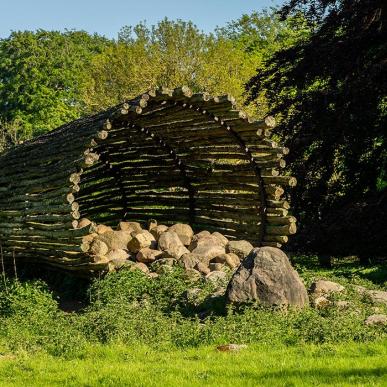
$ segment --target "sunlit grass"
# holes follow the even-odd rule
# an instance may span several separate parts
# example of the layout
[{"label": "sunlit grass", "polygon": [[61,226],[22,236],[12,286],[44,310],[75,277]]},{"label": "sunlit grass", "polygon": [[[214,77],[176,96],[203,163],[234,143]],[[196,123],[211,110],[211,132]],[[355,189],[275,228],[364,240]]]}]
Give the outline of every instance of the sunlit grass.
[{"label": "sunlit grass", "polygon": [[12,357],[4,355],[0,359],[0,386],[192,386],[295,386],[318,385],[351,386],[378,386],[387,385],[387,341],[372,344],[312,345],[293,347],[252,346],[237,353],[222,353],[217,351],[215,347],[201,347],[197,349],[180,350],[176,349],[163,349],[157,350],[146,347],[128,347],[117,344],[108,346],[97,345],[80,352],[77,358],[69,360],[41,354]]}]

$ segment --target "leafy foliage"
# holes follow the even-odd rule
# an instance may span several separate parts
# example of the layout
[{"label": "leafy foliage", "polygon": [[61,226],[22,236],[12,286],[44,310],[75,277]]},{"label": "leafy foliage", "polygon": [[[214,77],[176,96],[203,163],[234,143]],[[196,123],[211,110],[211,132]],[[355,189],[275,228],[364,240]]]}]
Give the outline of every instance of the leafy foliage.
[{"label": "leafy foliage", "polygon": [[85,342],[84,337],[72,322],[72,318],[67,318],[58,308],[58,304],[45,284],[40,281],[20,283],[19,281],[14,281],[4,280],[0,292],[0,337],[6,340],[7,347],[13,351],[25,351],[32,352],[40,350],[44,348],[49,354],[67,356],[74,355],[78,349],[80,349]]},{"label": "leafy foliage", "polygon": [[214,94],[231,93],[241,102],[243,101],[244,83],[253,75],[256,64],[244,51],[235,46],[231,40],[223,36],[207,35],[200,31],[192,22],[174,21],[164,19],[155,26],[149,27],[144,24],[139,24],[133,28],[128,26],[122,28],[118,41],[93,58],[89,76],[88,86],[84,90],[84,99],[89,107],[93,110],[98,110],[139,94],[145,90],[161,85],[168,87],[176,87],[182,85],[187,85],[195,91],[206,91]]},{"label": "leafy foliage", "polygon": [[[322,309],[307,308],[303,311],[270,309],[257,305],[251,305],[238,310],[226,306],[224,302],[216,304],[222,297],[213,298],[212,294],[216,289],[205,283],[190,283],[180,269],[161,275],[156,279],[149,279],[143,272],[126,270],[110,274],[102,279],[96,279],[89,288],[90,304],[80,313],[65,313],[58,308],[58,304],[43,282],[23,282],[6,280],[0,282],[0,346],[8,350],[34,352],[43,350],[53,355],[61,355],[72,358],[79,356],[90,343],[121,343],[132,346],[146,345],[155,348],[185,348],[234,342],[241,343],[280,345],[298,345],[302,343],[325,343],[373,341],[385,337],[387,332],[385,327],[373,327],[364,325],[365,318],[374,313],[374,304],[368,299],[359,295],[352,287],[357,284],[375,288],[374,280],[384,287],[385,265],[378,268],[359,270],[358,265],[340,262],[333,272],[319,268],[314,257],[304,257],[294,257],[293,260],[308,286],[317,278],[333,279],[344,285],[346,289],[344,293],[331,297],[332,306]],[[348,301],[350,305],[344,311],[334,304],[338,299]],[[187,289],[198,290],[196,299],[189,298]],[[379,313],[387,313],[387,307],[378,304]]]},{"label": "leafy foliage", "polygon": [[40,30],[36,32],[13,32],[8,38],[0,40],[0,114],[3,130],[6,130],[5,124],[14,125],[16,123],[21,127],[19,141],[54,128],[68,121],[79,117],[84,109],[83,104],[79,97],[79,93],[82,87],[85,72],[92,55],[99,51],[107,44],[107,40],[96,35],[92,36],[83,31],[68,31],[64,33]]},{"label": "leafy foliage", "polygon": [[276,52],[249,82],[248,86],[252,99],[259,98],[263,89],[271,112],[282,120],[276,132],[291,150],[289,158],[290,169],[300,182],[293,195],[293,205],[304,227],[299,236],[303,244],[310,242],[309,248],[334,251],[343,253],[368,252],[371,242],[375,253],[385,251],[387,237],[384,225],[374,218],[378,211],[382,220],[385,213],[386,195],[377,191],[384,186],[386,151],[385,129],[387,124],[386,96],[387,91],[386,46],[386,26],[384,21],[387,11],[385,2],[364,0],[360,1],[313,1],[293,0],[281,9],[282,16],[289,18],[302,13],[312,28],[311,36],[290,47]]}]

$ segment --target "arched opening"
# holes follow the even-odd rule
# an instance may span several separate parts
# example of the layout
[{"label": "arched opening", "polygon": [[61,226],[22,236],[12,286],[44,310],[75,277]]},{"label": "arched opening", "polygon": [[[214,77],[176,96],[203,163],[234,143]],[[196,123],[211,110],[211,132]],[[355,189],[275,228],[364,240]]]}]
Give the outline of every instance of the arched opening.
[{"label": "arched opening", "polygon": [[90,230],[78,228],[80,217],[86,217],[95,222],[115,226],[122,220],[134,220],[144,223],[151,219],[167,224],[179,222],[191,224],[195,230],[216,230],[231,238],[247,239],[256,246],[265,245],[280,247],[296,230],[294,217],[288,216],[289,204],[281,198],[285,190],[281,187],[295,185],[295,178],[279,175],[285,164],[283,156],[289,150],[280,147],[268,137],[274,120],[252,121],[235,108],[234,101],[230,96],[211,97],[206,94],[193,94],[185,87],[172,90],[161,89],[149,92],[104,112],[72,122],[0,156],[0,166],[5,172],[1,177],[3,185],[0,189],[0,238],[6,257],[19,256],[24,259],[39,259],[55,266],[67,268],[82,267],[93,270],[93,265],[80,248],[82,238]]}]

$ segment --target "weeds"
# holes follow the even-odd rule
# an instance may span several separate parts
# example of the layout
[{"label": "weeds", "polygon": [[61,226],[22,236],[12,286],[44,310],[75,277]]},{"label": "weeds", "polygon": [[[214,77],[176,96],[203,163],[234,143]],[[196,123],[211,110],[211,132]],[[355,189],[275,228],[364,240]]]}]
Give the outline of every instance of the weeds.
[{"label": "weeds", "polygon": [[[252,305],[236,310],[226,305],[223,296],[211,296],[215,290],[213,286],[203,282],[191,284],[179,269],[151,280],[141,272],[122,271],[94,281],[88,288],[89,305],[80,313],[66,313],[59,309],[57,299],[44,281],[32,281],[10,280],[3,275],[3,281],[0,286],[0,346],[12,352],[23,351],[30,352],[45,351],[50,354],[71,357],[81,356],[82,348],[91,343],[119,343],[138,346],[145,345],[156,348],[168,347],[185,348],[229,342],[293,346],[305,343],[326,343],[375,341],[387,336],[387,328],[364,326],[364,319],[378,309],[380,313],[387,313],[386,306],[375,305],[368,299],[355,291],[353,285],[361,284],[369,287],[373,283],[347,268],[345,277],[343,267],[338,271],[324,271],[296,263],[301,274],[308,285],[315,278],[331,278],[346,286],[346,291],[330,298],[332,305],[320,310],[309,308],[302,311],[268,309],[257,305]],[[348,301],[348,307],[341,309],[336,305],[339,300]]]}]

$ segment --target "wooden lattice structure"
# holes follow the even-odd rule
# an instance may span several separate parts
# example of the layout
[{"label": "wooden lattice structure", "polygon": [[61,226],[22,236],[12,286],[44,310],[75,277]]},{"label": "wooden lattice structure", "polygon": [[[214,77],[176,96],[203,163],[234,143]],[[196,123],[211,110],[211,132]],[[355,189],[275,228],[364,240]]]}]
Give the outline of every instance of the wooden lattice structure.
[{"label": "wooden lattice structure", "polygon": [[162,89],[146,93],[134,99],[96,115],[77,120],[0,155],[0,242],[5,260],[12,257],[43,262],[66,269],[91,270],[97,268],[80,249],[81,237],[89,232],[88,228],[77,229],[79,218],[86,217],[97,223],[115,225],[121,220],[146,221],[154,217],[160,223],[189,222],[195,230],[217,230],[230,238],[247,239],[256,246],[265,245],[280,247],[296,229],[294,217],[288,215],[289,204],[280,198],[284,192],[283,186],[293,186],[296,182],[294,177],[280,176],[279,170],[286,165],[282,157],[289,151],[269,139],[270,130],[274,125],[274,120],[269,117],[262,121],[252,121],[243,112],[236,110],[233,98],[228,96],[212,97],[206,94],[192,94],[189,89],[183,87],[174,90]]}]

